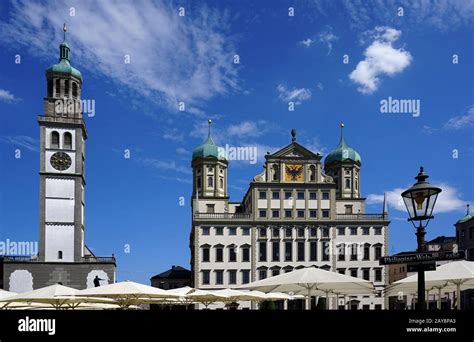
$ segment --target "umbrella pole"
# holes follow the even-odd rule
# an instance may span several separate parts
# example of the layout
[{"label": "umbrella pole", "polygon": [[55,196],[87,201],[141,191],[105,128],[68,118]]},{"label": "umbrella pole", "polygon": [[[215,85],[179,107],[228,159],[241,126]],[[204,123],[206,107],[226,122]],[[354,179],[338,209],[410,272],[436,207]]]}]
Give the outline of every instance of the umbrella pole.
[{"label": "umbrella pole", "polygon": [[329,291],[326,291],[326,310],[329,310],[329,300],[328,295]]},{"label": "umbrella pole", "polygon": [[439,287],[438,292],[438,306],[437,304],[438,310],[441,310],[441,299],[442,291],[441,287]]},{"label": "umbrella pole", "polygon": [[461,310],[461,295],[460,288],[460,284],[459,281],[456,285],[456,290],[457,306],[457,310]]},{"label": "umbrella pole", "polygon": [[311,308],[311,287],[308,287],[308,294],[306,304],[306,310],[310,310]]},{"label": "umbrella pole", "polygon": [[339,308],[339,295],[340,294],[336,293],[336,310],[340,309]]},{"label": "umbrella pole", "polygon": [[430,303],[429,294],[429,290],[426,290],[426,309],[429,310],[429,301]]}]

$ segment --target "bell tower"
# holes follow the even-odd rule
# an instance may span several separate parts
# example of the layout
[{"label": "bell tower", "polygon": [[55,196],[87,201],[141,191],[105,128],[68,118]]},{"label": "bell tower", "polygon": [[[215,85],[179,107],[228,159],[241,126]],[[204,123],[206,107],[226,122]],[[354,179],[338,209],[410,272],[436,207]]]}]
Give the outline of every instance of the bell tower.
[{"label": "bell tower", "polygon": [[84,199],[85,177],[84,171],[85,155],[85,141],[88,137],[81,109],[81,88],[83,79],[81,73],[70,64],[70,49],[66,39],[66,25],[64,25],[64,38],[59,47],[59,62],[46,69],[47,93],[44,99],[44,115],[37,117],[40,129],[40,173],[39,250],[39,260],[49,262],[78,262],[84,257]]}]

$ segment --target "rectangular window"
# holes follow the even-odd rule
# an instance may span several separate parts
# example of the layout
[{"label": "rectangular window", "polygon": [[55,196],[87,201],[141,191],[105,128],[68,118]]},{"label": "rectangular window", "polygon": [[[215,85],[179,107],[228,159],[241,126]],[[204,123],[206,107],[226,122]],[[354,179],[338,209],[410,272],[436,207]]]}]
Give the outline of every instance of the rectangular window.
[{"label": "rectangular window", "polygon": [[298,228],[298,237],[300,238],[304,238],[305,234],[304,235],[305,231],[304,233],[304,228]]},{"label": "rectangular window", "polygon": [[353,206],[351,205],[345,205],[345,214],[352,214],[353,212]]},{"label": "rectangular window", "polygon": [[351,249],[351,259],[349,260],[353,261],[357,261],[357,244],[352,244]]},{"label": "rectangular window", "polygon": [[210,228],[208,227],[203,227],[202,230],[202,235],[210,235]]},{"label": "rectangular window", "polygon": [[380,304],[375,304],[374,306],[374,310],[382,310],[382,305]]},{"label": "rectangular window", "polygon": [[260,242],[259,245],[259,261],[263,262],[267,261],[267,246],[266,242]]},{"label": "rectangular window", "polygon": [[280,212],[279,210],[272,210],[272,218],[279,218]]},{"label": "rectangular window", "polygon": [[310,215],[310,218],[317,218],[317,210],[311,210],[309,211]]},{"label": "rectangular window", "polygon": [[345,235],[345,228],[343,227],[338,227],[337,232],[338,230],[338,235],[341,236]]},{"label": "rectangular window", "polygon": [[215,204],[206,204],[206,212],[209,213],[214,213],[215,211]]},{"label": "rectangular window", "polygon": [[310,231],[310,236],[312,237],[316,237],[317,235],[317,229],[315,228],[311,228]]},{"label": "rectangular window", "polygon": [[329,261],[329,242],[323,242],[322,244],[323,248],[322,255],[322,260],[325,261]]},{"label": "rectangular window", "polygon": [[382,256],[382,248],[380,246],[376,246],[375,249],[375,260],[380,260],[380,259]]},{"label": "rectangular window", "polygon": [[272,198],[273,200],[277,200],[280,199],[280,192],[275,191],[273,192],[272,193]]},{"label": "rectangular window", "polygon": [[209,285],[210,283],[210,271],[208,270],[203,270],[202,273],[202,284],[205,285]]},{"label": "rectangular window", "polygon": [[322,199],[325,200],[329,200],[329,192],[322,192]]},{"label": "rectangular window", "polygon": [[343,274],[344,276],[345,272],[345,269],[341,268],[343,269],[339,269],[337,270],[339,274]]},{"label": "rectangular window", "polygon": [[265,228],[260,228],[259,231],[259,236],[262,237],[266,237],[267,235],[267,229]]},{"label": "rectangular window", "polygon": [[280,270],[276,268],[275,268],[273,269],[272,270],[272,276],[276,276],[280,274]]},{"label": "rectangular window", "polygon": [[250,281],[250,271],[248,270],[242,270],[242,283],[245,284],[249,283]]},{"label": "rectangular window", "polygon": [[285,192],[284,195],[285,200],[289,200],[292,196],[292,192]]},{"label": "rectangular window", "polygon": [[305,193],[303,192],[297,192],[297,199],[300,200],[304,200],[305,198]]},{"label": "rectangular window", "polygon": [[322,217],[325,218],[329,218],[330,216],[330,211],[328,210],[322,210]]},{"label": "rectangular window", "polygon": [[235,270],[229,270],[229,284],[234,285],[237,283],[237,271]]},{"label": "rectangular window", "polygon": [[278,242],[272,242],[272,261],[276,261],[279,262],[280,260],[280,243]]},{"label": "rectangular window", "polygon": [[236,262],[237,256],[236,252],[235,247],[230,247],[229,250],[229,262]]},{"label": "rectangular window", "polygon": [[363,261],[364,260],[369,260],[370,258],[370,245],[364,245]]},{"label": "rectangular window", "polygon": [[292,261],[292,247],[293,243],[291,242],[285,242],[285,261]]},{"label": "rectangular window", "polygon": [[315,241],[311,241],[310,244],[310,261],[317,261],[317,242]]},{"label": "rectangular window", "polygon": [[292,216],[292,210],[285,210],[285,218],[291,218]]},{"label": "rectangular window", "polygon": [[350,272],[351,277],[356,277],[357,279],[358,275],[358,270],[356,269],[351,269]]},{"label": "rectangular window", "polygon": [[305,214],[304,210],[297,210],[297,217],[299,218],[303,218],[305,217],[304,213]]},{"label": "rectangular window", "polygon": [[250,235],[250,228],[246,227],[242,228],[242,234],[243,236],[247,236]]},{"label": "rectangular window", "polygon": [[261,218],[265,218],[266,216],[267,211],[265,210],[259,210],[259,217]]},{"label": "rectangular window", "polygon": [[285,237],[290,238],[292,237],[292,229],[290,228],[286,228],[285,231]]},{"label": "rectangular window", "polygon": [[345,261],[345,247],[344,245],[340,245],[339,247],[338,245],[338,261]]},{"label": "rectangular window", "polygon": [[380,269],[375,269],[375,281],[379,282],[382,281],[382,270]]},{"label": "rectangular window", "polygon": [[366,227],[363,227],[363,235],[370,235],[370,228]]},{"label": "rectangular window", "polygon": [[216,279],[216,285],[222,285],[223,283],[223,271],[221,270],[217,270],[215,271]]},{"label": "rectangular window", "polygon": [[230,236],[234,236],[237,235],[237,229],[234,227],[230,227],[229,230],[229,234]]},{"label": "rectangular window", "polygon": [[305,242],[298,242],[297,245],[297,261],[305,261]]},{"label": "rectangular window", "polygon": [[317,198],[317,193],[313,191],[312,190],[309,194],[309,199],[312,200],[316,200]]},{"label": "rectangular window", "polygon": [[357,228],[355,227],[351,228],[350,229],[350,235],[357,235]]},{"label": "rectangular window", "polygon": [[262,269],[260,270],[259,271],[259,280],[262,280],[267,278],[267,271],[266,269]]},{"label": "rectangular window", "polygon": [[329,237],[329,229],[327,228],[323,228],[322,231],[322,237]]},{"label": "rectangular window", "polygon": [[209,247],[206,247],[202,249],[202,262],[209,262],[210,260],[210,251]]},{"label": "rectangular window", "polygon": [[223,262],[223,248],[221,247],[217,247],[216,250],[216,262]]},{"label": "rectangular window", "polygon": [[374,229],[374,234],[377,235],[382,235],[382,229],[383,228],[377,227],[375,228]]},{"label": "rectangular window", "polygon": [[370,280],[370,270],[368,269],[363,269],[363,279],[366,280]]},{"label": "rectangular window", "polygon": [[267,194],[266,191],[259,191],[259,199],[265,199],[267,198]]},{"label": "rectangular window", "polygon": [[250,260],[250,248],[248,247],[243,247],[242,250],[242,262],[249,262]]},{"label": "rectangular window", "polygon": [[279,238],[280,229],[278,228],[272,228],[272,237],[275,238]]},{"label": "rectangular window", "polygon": [[223,235],[223,227],[216,227],[215,230],[216,235]]}]

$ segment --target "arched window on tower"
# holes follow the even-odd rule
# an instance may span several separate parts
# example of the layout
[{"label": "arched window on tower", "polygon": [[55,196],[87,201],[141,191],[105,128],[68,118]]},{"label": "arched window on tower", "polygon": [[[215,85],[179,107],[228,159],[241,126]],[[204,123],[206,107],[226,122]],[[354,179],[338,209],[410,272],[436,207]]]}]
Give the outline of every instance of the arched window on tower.
[{"label": "arched window on tower", "polygon": [[51,134],[51,143],[50,141],[51,148],[59,148],[59,133],[57,131],[53,131]]},{"label": "arched window on tower", "polygon": [[60,80],[58,79],[56,79],[55,84],[55,96],[58,97],[60,96]]},{"label": "arched window on tower", "polygon": [[53,95],[53,80],[48,80],[47,87],[47,95],[48,97],[52,97]]},{"label": "arched window on tower", "polygon": [[197,180],[197,188],[200,189],[202,185],[201,183],[201,179],[200,176]]},{"label": "arched window on tower", "polygon": [[350,184],[350,179],[346,179],[345,182],[345,187],[346,189],[350,189],[351,185]]},{"label": "arched window on tower", "polygon": [[213,183],[213,178],[214,177],[210,176],[208,178],[208,187],[211,188],[214,186]]},{"label": "arched window on tower", "polygon": [[272,180],[274,181],[278,181],[280,179],[280,175],[279,168],[278,164],[273,164],[272,169]]},{"label": "arched window on tower", "polygon": [[223,178],[220,178],[220,188],[222,188],[223,190],[224,186],[224,182]]},{"label": "arched window on tower", "polygon": [[309,169],[309,175],[310,181],[314,182],[315,180],[316,182],[316,169],[314,165],[311,165]]},{"label": "arched window on tower", "polygon": [[70,81],[69,80],[65,80],[65,86],[64,97],[69,97],[69,87],[70,83],[69,83]]},{"label": "arched window on tower", "polygon": [[58,258],[59,260],[63,259],[63,253],[60,249],[60,251],[58,251]]},{"label": "arched window on tower", "polygon": [[63,148],[68,149],[72,149],[72,134],[69,132],[65,132],[64,135],[64,139],[63,146],[64,144]]},{"label": "arched window on tower", "polygon": [[72,85],[72,96],[75,98],[79,97],[78,96],[78,87],[76,82],[73,82]]}]

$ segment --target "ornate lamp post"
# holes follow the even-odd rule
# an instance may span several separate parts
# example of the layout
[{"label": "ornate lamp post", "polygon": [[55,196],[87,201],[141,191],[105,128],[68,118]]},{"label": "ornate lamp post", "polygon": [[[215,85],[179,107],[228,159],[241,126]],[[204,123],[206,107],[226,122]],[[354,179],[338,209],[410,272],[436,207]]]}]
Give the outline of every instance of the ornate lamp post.
[{"label": "ornate lamp post", "polygon": [[[425,240],[426,228],[430,219],[433,218],[432,212],[438,195],[442,190],[429,184],[426,180],[429,176],[424,173],[423,167],[420,167],[420,171],[415,178],[418,181],[413,186],[403,192],[401,195],[403,199],[410,217],[407,221],[411,221],[416,230],[417,242],[417,252],[425,252]],[[422,267],[419,267],[418,272],[418,310],[425,310],[425,282],[424,271]]]}]

